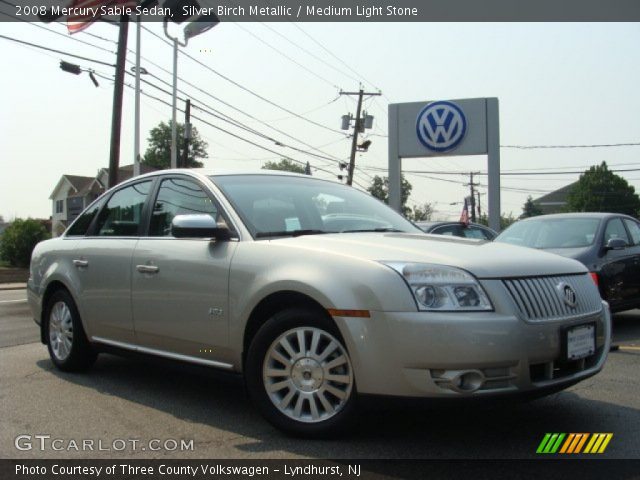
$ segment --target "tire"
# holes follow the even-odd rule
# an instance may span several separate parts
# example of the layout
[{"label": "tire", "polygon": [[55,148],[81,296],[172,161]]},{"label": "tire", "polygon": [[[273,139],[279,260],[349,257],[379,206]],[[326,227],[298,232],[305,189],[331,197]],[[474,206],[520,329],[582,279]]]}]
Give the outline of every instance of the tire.
[{"label": "tire", "polygon": [[249,347],[245,365],[245,379],[248,392],[254,403],[265,418],[278,429],[295,436],[322,438],[336,436],[345,433],[355,420],[357,394],[354,373],[348,353],[340,334],[333,322],[323,314],[308,309],[292,308],[275,314],[258,330]]},{"label": "tire", "polygon": [[86,370],[91,367],[97,358],[97,354],[92,348],[86,337],[77,308],[70,294],[65,290],[57,290],[47,302],[44,321],[45,339],[51,360],[58,369],[69,372]]}]

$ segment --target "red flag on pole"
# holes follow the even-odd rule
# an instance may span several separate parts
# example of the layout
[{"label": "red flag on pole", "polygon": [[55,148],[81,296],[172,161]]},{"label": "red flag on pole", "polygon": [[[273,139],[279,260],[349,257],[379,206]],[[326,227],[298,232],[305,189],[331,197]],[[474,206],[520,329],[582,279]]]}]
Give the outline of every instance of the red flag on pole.
[{"label": "red flag on pole", "polygon": [[464,206],[459,221],[464,224],[467,225],[469,224],[469,211],[468,200],[466,197],[464,201]]},{"label": "red flag on pole", "polygon": [[137,4],[137,0],[73,0],[69,7],[73,9],[73,13],[68,16],[67,21],[68,33],[73,34],[82,31],[88,27],[103,16],[104,8],[123,7],[134,8]]}]

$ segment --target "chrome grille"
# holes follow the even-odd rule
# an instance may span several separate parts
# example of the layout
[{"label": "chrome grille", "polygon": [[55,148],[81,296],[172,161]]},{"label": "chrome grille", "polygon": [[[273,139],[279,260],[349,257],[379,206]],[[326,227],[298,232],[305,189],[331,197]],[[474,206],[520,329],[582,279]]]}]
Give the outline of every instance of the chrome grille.
[{"label": "chrome grille", "polygon": [[[578,275],[552,276],[504,279],[503,282],[521,314],[527,320],[540,321],[579,316],[591,314],[599,312],[602,308],[599,292],[593,281],[587,273]],[[575,293],[576,299],[575,308],[568,305],[558,287],[564,284],[570,286]]]}]

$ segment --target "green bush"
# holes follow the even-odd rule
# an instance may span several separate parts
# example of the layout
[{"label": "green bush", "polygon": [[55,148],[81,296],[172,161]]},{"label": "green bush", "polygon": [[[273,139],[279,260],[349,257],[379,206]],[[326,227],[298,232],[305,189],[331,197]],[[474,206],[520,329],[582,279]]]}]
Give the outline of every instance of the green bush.
[{"label": "green bush", "polygon": [[11,225],[6,228],[0,240],[0,258],[7,261],[11,266],[18,267],[28,267],[30,262],[31,254],[37,243],[51,237],[45,228],[39,221],[32,219],[16,219]]}]

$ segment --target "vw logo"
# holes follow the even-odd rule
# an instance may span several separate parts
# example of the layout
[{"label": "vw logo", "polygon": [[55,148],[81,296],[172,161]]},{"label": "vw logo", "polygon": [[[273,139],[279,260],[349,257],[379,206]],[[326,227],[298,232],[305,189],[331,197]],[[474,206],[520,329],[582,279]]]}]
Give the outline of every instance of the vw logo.
[{"label": "vw logo", "polygon": [[417,135],[420,142],[428,149],[437,152],[445,152],[455,149],[461,142],[466,132],[466,119],[463,112],[460,107],[451,102],[445,101],[437,101],[429,104],[422,109],[418,115],[416,125]]},{"label": "vw logo", "polygon": [[557,288],[560,293],[565,304],[571,308],[575,308],[577,304],[577,296],[573,288],[569,285],[563,282],[562,282],[557,285]]}]

